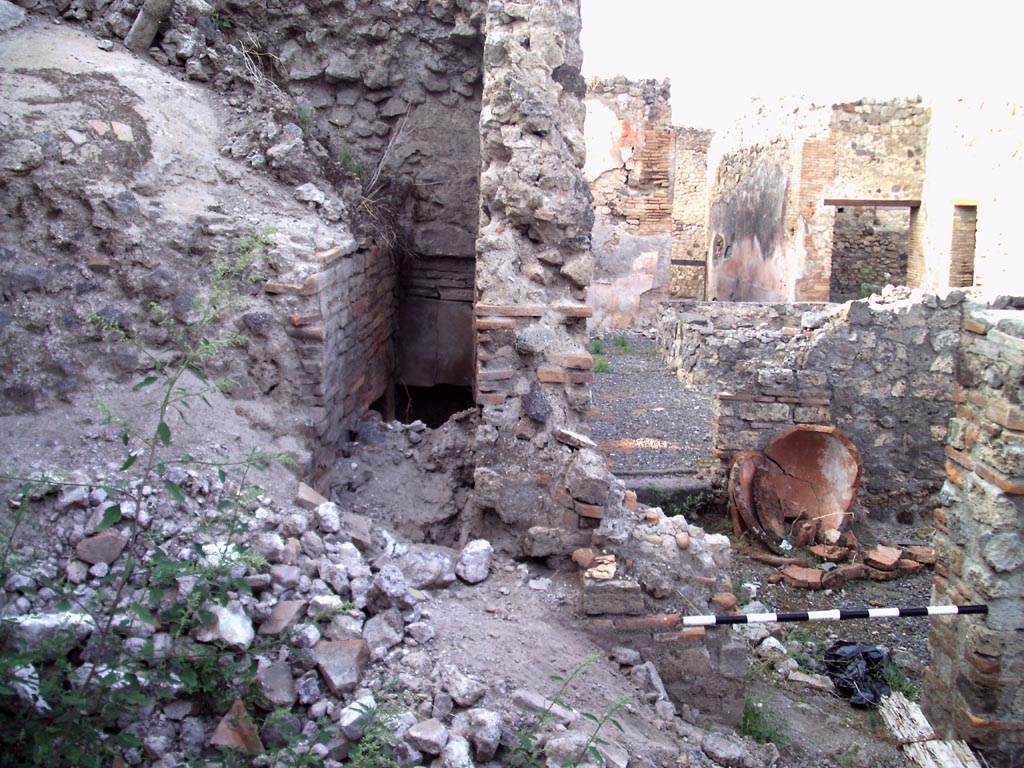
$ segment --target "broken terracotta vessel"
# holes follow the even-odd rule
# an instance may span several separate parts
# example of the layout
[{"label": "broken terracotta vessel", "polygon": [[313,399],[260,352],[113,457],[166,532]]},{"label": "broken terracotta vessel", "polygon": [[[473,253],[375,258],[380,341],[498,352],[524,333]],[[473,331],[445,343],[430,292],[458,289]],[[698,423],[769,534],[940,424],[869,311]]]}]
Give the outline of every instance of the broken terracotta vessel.
[{"label": "broken terracotta vessel", "polygon": [[853,443],[834,426],[797,425],[774,436],[764,451],[743,451],[734,457],[729,484],[730,512],[735,533],[738,537],[749,531],[772,551],[781,553],[783,539],[795,544],[825,543],[835,545],[846,526],[850,508],[855,499],[863,467],[859,453]]}]

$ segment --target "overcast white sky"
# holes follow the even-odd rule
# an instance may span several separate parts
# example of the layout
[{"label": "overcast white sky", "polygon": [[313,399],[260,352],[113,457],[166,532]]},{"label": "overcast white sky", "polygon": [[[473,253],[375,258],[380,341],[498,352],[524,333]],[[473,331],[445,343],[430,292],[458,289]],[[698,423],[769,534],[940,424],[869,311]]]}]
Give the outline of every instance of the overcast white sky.
[{"label": "overcast white sky", "polygon": [[955,3],[944,0],[858,0],[854,3],[808,0],[581,0],[583,17],[584,75],[607,77],[620,74],[633,78],[671,78],[673,115],[676,124],[713,127],[752,96],[803,95],[828,101],[873,97],[928,95],[939,92],[961,95],[987,94],[1024,100],[1024,26],[1019,5],[1001,0],[977,0]]}]

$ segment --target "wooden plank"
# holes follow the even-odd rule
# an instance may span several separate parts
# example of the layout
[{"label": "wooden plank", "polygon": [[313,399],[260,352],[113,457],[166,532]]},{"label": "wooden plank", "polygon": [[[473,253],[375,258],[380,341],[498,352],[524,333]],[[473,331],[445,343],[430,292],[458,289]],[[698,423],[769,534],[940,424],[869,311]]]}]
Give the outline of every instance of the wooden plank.
[{"label": "wooden plank", "polygon": [[939,739],[919,706],[906,698],[902,693],[895,692],[882,699],[879,711],[888,728],[898,740],[905,756],[917,768],[981,768],[980,763],[964,741],[946,741]]},{"label": "wooden plank", "polygon": [[851,198],[849,199],[824,199],[823,204],[827,206],[872,207],[906,207],[915,208],[921,205],[921,199],[869,199]]}]

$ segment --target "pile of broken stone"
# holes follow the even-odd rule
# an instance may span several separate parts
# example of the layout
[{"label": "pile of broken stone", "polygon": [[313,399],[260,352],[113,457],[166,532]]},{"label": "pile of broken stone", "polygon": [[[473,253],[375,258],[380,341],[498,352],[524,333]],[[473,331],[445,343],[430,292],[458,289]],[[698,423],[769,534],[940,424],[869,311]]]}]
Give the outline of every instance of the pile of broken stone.
[{"label": "pile of broken stone", "polygon": [[[63,580],[81,606],[110,595],[109,579],[124,567],[133,519],[145,534],[134,539],[140,562],[151,562],[157,547],[174,559],[211,565],[227,562],[249,588],[231,594],[227,603],[205,605],[208,620],[179,638],[164,625],[126,616],[116,629],[126,655],[151,644],[155,655],[215,649],[254,670],[254,695],[235,699],[227,711],[208,711],[167,674],[144,681],[152,702],[119,721],[119,727],[141,745],[122,752],[124,764],[168,768],[197,760],[216,765],[221,747],[247,752],[254,765],[274,765],[277,751],[297,741],[325,768],[343,765],[373,719],[367,713],[387,710],[395,758],[403,765],[448,768],[505,764],[513,731],[553,704],[538,693],[523,689],[504,701],[491,681],[480,679],[443,660],[430,613],[431,595],[457,584],[478,585],[499,569],[523,570],[501,560],[486,540],[473,540],[458,550],[404,543],[372,520],[341,509],[301,484],[293,504],[279,505],[265,495],[256,497],[244,512],[252,527],[236,540],[206,536],[198,521],[210,516],[223,487],[218,478],[176,468],[171,471],[186,500],[174,501],[160,488],[140,488],[144,503],[137,509],[122,503],[123,522],[99,531],[108,500],[101,472],[70,474],[67,485],[31,499],[12,497],[10,505],[34,504],[36,513],[49,508],[53,537],[39,557],[7,577],[0,595],[0,622],[7,647],[48,650],[49,655],[19,673],[15,688],[22,706],[40,711],[49,705],[39,695],[39,676],[61,658],[77,664],[70,681],[81,686],[98,660],[90,655],[101,625],[92,614],[61,609],[62,596],[42,582]],[[731,734],[705,732],[675,717],[673,726],[681,741],[677,759],[694,766],[741,765],[762,768],[775,764],[779,752],[771,745],[758,746]],[[589,734],[588,723],[572,710],[556,707],[541,739],[548,764],[559,765],[576,755]],[[657,670],[626,648],[612,653],[626,669],[643,667],[645,682],[657,678]],[[167,599],[185,605],[197,585],[194,577],[178,577]],[[635,763],[621,746],[603,744],[603,762],[623,768]],[[411,690],[432,692],[413,706],[400,695]],[[231,683],[240,693],[246,684],[238,677]],[[640,706],[653,706],[638,689]],[[129,598],[142,600],[142,586]]]}]

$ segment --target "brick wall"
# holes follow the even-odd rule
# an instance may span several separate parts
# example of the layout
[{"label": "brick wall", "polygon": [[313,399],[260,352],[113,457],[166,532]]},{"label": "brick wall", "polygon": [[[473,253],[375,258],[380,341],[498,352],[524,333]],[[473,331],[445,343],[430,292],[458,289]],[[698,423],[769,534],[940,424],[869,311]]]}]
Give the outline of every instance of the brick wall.
[{"label": "brick wall", "polygon": [[960,287],[971,287],[974,283],[974,268],[977,227],[977,207],[956,205],[954,210],[952,240],[950,252],[950,266],[949,285]]},{"label": "brick wall", "polygon": [[656,301],[668,293],[670,281],[671,239],[673,235],[673,196],[677,131],[670,125],[669,83],[650,80],[632,81],[620,77],[610,80],[593,79],[588,84],[587,163],[585,167],[594,201],[595,219],[593,246],[595,278],[587,296],[595,311],[590,330],[633,327],[653,322]]},{"label": "brick wall", "polygon": [[348,439],[347,432],[374,402],[386,394],[394,373],[394,356],[392,346],[396,314],[396,287],[397,271],[393,260],[383,248],[369,247],[356,250],[334,248],[317,254],[318,271],[298,283],[267,282],[263,290],[274,297],[278,315],[294,345],[299,359],[299,370],[288,372],[287,378],[297,385],[303,404],[310,414],[310,426],[315,445],[313,478],[315,482],[334,459],[335,446]]},{"label": "brick wall", "polygon": [[933,726],[943,735],[962,738],[981,750],[991,766],[1017,766],[1024,751],[1024,598],[1024,539],[1021,528],[1024,515],[1024,409],[1021,398],[1024,375],[1024,313],[1019,309],[996,310],[969,304],[964,314],[955,400],[955,415],[950,421],[946,460],[947,481],[942,493],[942,506],[934,509],[937,560],[933,604],[987,603],[989,615],[965,620],[933,619],[929,639],[931,662],[924,677],[923,706]]},{"label": "brick wall", "polygon": [[787,202],[787,232],[798,237],[803,230],[803,268],[798,274],[793,298],[799,301],[825,301],[829,300],[832,250],[832,232],[835,208],[823,204],[826,191],[832,187],[839,173],[835,156],[838,139],[831,133],[823,137],[806,139],[800,148],[799,185]]}]

